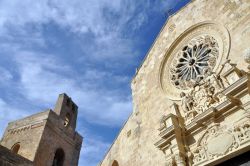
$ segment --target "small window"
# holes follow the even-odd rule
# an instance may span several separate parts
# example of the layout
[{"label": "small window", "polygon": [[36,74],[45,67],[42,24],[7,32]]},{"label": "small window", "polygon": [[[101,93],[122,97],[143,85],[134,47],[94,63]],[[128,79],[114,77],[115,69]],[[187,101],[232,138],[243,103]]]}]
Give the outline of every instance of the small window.
[{"label": "small window", "polygon": [[113,166],[119,166],[118,162],[115,160],[114,161],[112,165]]},{"label": "small window", "polygon": [[20,143],[17,143],[13,145],[11,149],[12,152],[16,154],[18,154],[18,152],[20,148]]},{"label": "small window", "polygon": [[53,161],[52,166],[63,166],[64,159],[65,155],[63,149],[60,148],[56,150]]},{"label": "small window", "polygon": [[65,128],[66,127],[70,124],[70,119],[71,117],[69,113],[67,113],[65,117],[64,124]]},{"label": "small window", "polygon": [[66,104],[69,108],[71,102],[69,98],[66,100]]}]

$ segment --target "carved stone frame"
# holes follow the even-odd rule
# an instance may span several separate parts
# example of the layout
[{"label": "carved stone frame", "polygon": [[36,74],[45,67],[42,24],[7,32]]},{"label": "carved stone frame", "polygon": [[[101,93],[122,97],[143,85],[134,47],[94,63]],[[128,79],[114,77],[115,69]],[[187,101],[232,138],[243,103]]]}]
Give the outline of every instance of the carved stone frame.
[{"label": "carved stone frame", "polygon": [[[159,71],[158,81],[161,88],[163,92],[170,100],[180,100],[180,96],[178,95],[184,90],[181,90],[177,88],[171,83],[169,78],[170,78],[168,70],[169,70],[168,65],[169,67],[176,53],[186,44],[192,39],[200,35],[206,34],[210,35],[215,38],[218,42],[219,46],[219,58],[214,68],[214,72],[215,71],[219,70],[219,65],[227,59],[230,51],[230,36],[229,32],[224,26],[219,24],[219,23],[207,21],[206,22],[202,22],[190,27],[180,35],[166,51],[165,57],[164,58],[160,66]],[[187,90],[183,92],[189,92],[189,90]]]}]

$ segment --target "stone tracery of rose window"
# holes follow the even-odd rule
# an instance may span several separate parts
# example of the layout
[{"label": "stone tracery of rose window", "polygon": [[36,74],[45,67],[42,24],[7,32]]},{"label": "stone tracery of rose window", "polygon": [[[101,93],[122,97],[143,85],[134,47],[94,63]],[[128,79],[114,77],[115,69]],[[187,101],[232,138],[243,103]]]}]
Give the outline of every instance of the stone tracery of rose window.
[{"label": "stone tracery of rose window", "polygon": [[207,35],[203,35],[197,37],[193,39],[185,46],[178,52],[170,67],[170,78],[173,85],[179,89],[186,90],[192,87],[196,83],[200,82],[204,77],[206,73],[207,70],[212,71],[216,64],[217,58],[218,60],[219,51],[218,44],[216,40],[211,36]]}]

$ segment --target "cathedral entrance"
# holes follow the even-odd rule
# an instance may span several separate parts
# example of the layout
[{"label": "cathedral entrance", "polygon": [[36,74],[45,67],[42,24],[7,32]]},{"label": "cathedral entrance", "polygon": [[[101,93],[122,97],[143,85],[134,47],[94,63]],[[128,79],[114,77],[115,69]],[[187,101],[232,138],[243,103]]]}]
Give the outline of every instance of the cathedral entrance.
[{"label": "cathedral entrance", "polygon": [[250,151],[247,152],[242,154],[226,161],[222,163],[217,165],[218,166],[250,166]]}]

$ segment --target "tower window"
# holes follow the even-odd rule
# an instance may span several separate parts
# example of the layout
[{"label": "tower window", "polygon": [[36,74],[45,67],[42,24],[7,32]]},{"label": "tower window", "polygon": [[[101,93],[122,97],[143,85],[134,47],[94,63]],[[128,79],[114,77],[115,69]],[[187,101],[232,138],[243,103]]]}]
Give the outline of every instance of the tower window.
[{"label": "tower window", "polygon": [[17,143],[13,145],[11,149],[12,152],[16,154],[18,154],[18,152],[20,148],[20,143]]},{"label": "tower window", "polygon": [[67,127],[70,123],[70,119],[71,117],[69,113],[67,113],[64,120],[64,126]]},{"label": "tower window", "polygon": [[75,106],[76,105],[72,104],[72,111],[75,111]]},{"label": "tower window", "polygon": [[56,150],[54,158],[52,165],[53,166],[63,166],[64,159],[65,155],[63,149],[60,148]]},{"label": "tower window", "polygon": [[115,160],[114,161],[112,164],[112,166],[119,166],[118,162]]},{"label": "tower window", "polygon": [[66,100],[66,104],[69,108],[71,102],[69,98]]}]

